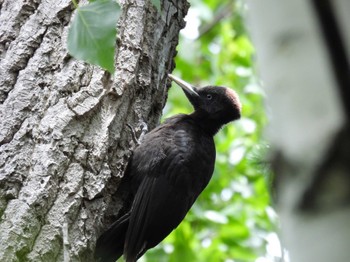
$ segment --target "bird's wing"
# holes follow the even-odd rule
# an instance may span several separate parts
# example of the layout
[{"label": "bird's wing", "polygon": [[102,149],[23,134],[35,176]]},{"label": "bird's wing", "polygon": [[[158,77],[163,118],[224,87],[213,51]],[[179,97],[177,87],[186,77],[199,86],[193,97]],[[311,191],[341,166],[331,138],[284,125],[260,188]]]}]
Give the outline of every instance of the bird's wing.
[{"label": "bird's wing", "polygon": [[[126,237],[124,254],[127,258],[135,259],[140,256],[148,249],[156,245],[166,237],[183,219],[195,200],[207,184],[212,174],[213,165],[208,160],[208,164],[199,164],[203,159],[195,155],[196,149],[194,137],[190,136],[183,130],[173,130],[169,136],[162,134],[162,140],[156,145],[153,140],[153,150],[149,150],[145,157],[139,159],[139,155],[146,153],[141,151],[136,151],[133,160],[137,160],[134,164],[139,176],[144,176],[135,197],[132,207],[128,230]],[[149,159],[148,168],[144,167],[147,163],[142,163],[143,159]],[[150,160],[147,156],[153,156]],[[194,175],[190,172],[196,172]]]}]

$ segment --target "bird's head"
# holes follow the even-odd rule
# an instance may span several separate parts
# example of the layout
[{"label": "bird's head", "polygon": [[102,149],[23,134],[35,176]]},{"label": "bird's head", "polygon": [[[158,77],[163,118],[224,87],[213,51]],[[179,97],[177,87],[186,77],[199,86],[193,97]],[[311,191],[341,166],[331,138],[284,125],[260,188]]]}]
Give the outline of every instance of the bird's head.
[{"label": "bird's head", "polygon": [[241,115],[241,104],[238,96],[236,92],[229,88],[218,86],[207,86],[202,88],[198,88],[194,87],[190,84],[174,76],[169,74],[169,77],[181,87],[194,108],[196,113],[202,117],[206,118],[214,122],[218,122],[218,124],[223,125],[231,121],[239,119]]}]

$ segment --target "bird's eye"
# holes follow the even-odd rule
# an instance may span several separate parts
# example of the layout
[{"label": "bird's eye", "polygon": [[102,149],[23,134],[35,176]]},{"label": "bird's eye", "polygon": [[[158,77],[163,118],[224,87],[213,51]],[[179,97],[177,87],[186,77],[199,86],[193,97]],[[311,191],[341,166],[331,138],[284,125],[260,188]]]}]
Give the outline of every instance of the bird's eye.
[{"label": "bird's eye", "polygon": [[208,100],[211,100],[212,99],[212,95],[211,94],[207,94],[207,96],[206,96]]}]

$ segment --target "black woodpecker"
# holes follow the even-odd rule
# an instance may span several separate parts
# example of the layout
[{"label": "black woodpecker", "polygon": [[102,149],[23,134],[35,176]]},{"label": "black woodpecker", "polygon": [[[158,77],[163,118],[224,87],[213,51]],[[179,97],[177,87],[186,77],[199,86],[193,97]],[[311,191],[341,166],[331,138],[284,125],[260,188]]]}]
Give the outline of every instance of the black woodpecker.
[{"label": "black woodpecker", "polygon": [[158,244],[180,224],[199,195],[207,185],[213,174],[216,153],[213,137],[223,125],[240,118],[241,112],[241,104],[235,91],[228,88],[217,86],[208,86],[201,88],[196,88],[172,75],[168,76],[181,87],[194,108],[194,112],[188,115],[184,114],[177,115],[168,119],[162,124],[145,135],[141,144],[135,149],[126,169],[125,178],[129,180],[131,186],[130,191],[131,204],[129,210],[106,230],[97,241],[95,256],[98,261],[113,262],[123,255],[127,262],[135,262],[149,249],[154,247]]}]

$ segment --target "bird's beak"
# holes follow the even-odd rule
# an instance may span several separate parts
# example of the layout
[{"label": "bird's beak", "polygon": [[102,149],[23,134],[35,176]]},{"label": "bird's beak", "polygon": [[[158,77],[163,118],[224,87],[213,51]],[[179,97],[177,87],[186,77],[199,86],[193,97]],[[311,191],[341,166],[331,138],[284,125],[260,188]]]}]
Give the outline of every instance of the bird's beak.
[{"label": "bird's beak", "polygon": [[199,97],[199,95],[196,90],[196,88],[192,86],[192,85],[177,77],[171,74],[168,74],[169,78],[179,85],[185,92],[186,95],[189,96],[189,97],[191,101],[191,98]]}]

